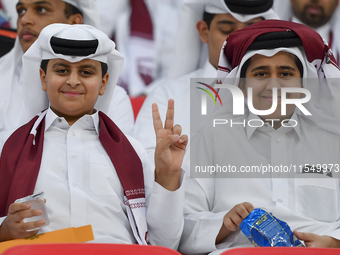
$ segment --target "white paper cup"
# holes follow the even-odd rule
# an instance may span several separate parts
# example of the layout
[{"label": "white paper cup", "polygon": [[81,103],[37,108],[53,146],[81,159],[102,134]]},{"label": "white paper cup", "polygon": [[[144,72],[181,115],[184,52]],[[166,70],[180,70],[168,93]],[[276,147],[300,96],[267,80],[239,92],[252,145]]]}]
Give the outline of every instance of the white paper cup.
[{"label": "white paper cup", "polygon": [[[45,225],[41,227],[43,227],[49,225],[50,222],[48,217],[46,209],[43,194],[44,196],[44,192],[41,192],[34,195],[30,195],[26,197],[22,198],[16,200],[15,203],[30,203],[31,205],[31,209],[41,209],[43,213],[39,216],[37,216],[26,218],[24,220],[25,224],[27,222],[31,222],[41,220],[45,220]],[[28,231],[32,231],[38,229],[40,228],[35,228]]]}]

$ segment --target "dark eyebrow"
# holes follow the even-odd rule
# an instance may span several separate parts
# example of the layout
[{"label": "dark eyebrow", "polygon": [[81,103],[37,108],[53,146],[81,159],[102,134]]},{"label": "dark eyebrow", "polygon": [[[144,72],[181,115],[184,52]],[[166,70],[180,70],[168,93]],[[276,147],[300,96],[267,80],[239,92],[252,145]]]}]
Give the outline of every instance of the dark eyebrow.
[{"label": "dark eyebrow", "polygon": [[264,18],[262,17],[257,17],[255,18],[254,18],[245,22],[245,23],[249,24],[247,23],[254,23],[258,22],[257,19],[261,18],[260,19],[259,21],[264,20]]},{"label": "dark eyebrow", "polygon": [[55,68],[59,66],[65,67],[69,67],[70,66],[66,64],[61,62],[57,62],[51,67],[54,68]]},{"label": "dark eyebrow", "polygon": [[235,22],[234,22],[227,20],[221,20],[216,23],[218,24],[222,24],[235,25]]},{"label": "dark eyebrow", "polygon": [[[57,62],[52,66],[52,68],[63,67],[68,68],[71,66],[69,65],[61,62]],[[97,71],[97,70],[96,66],[89,64],[84,64],[86,65],[82,65],[78,68],[83,69],[89,68],[95,70],[93,71]]]},{"label": "dark eyebrow", "polygon": [[[52,6],[52,4],[50,2],[46,1],[38,1],[33,3],[34,5],[47,4]],[[21,2],[18,2],[16,5],[16,7],[22,6],[25,5]]]},{"label": "dark eyebrow", "polygon": [[97,70],[96,66],[89,64],[84,64],[86,65],[81,65],[80,68],[90,68],[95,70],[96,72]]},{"label": "dark eyebrow", "polygon": [[[270,68],[267,66],[260,66],[256,67],[250,71],[252,72],[260,70],[267,70]],[[290,66],[279,66],[278,69],[281,70],[287,70],[296,71],[296,69]]]},{"label": "dark eyebrow", "polygon": [[278,69],[281,70],[287,70],[296,71],[296,69],[290,66],[279,66]]},{"label": "dark eyebrow", "polygon": [[252,72],[260,70],[267,70],[270,68],[267,66],[258,66],[251,70],[251,72]]}]

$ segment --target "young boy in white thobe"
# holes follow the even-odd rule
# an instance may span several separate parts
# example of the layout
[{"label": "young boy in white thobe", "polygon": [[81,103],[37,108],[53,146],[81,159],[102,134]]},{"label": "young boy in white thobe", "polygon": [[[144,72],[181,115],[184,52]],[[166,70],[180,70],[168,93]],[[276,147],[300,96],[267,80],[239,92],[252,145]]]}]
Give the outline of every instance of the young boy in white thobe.
[{"label": "young boy in white thobe", "polygon": [[[11,0],[15,3],[14,7],[18,15],[16,21],[18,34],[13,49],[7,54],[0,58],[0,73],[1,77],[0,86],[1,91],[0,98],[0,153],[6,140],[12,132],[31,119],[36,113],[32,114],[25,112],[26,105],[32,98],[36,99],[35,95],[30,94],[30,87],[23,78],[23,69],[22,56],[38,37],[42,29],[46,26],[53,23],[74,24],[85,24],[100,28],[99,21],[99,15],[94,0],[47,0],[43,1],[37,0]],[[125,133],[131,135],[133,130],[134,121],[132,107],[129,98],[123,88],[117,86],[112,96],[114,98],[107,114]],[[48,107],[48,101],[46,97],[44,108]]]},{"label": "young boy in white thobe", "polygon": [[[233,111],[236,96],[232,97],[229,89],[221,88],[219,94],[222,100],[223,106],[215,109],[210,122],[205,127],[190,143],[190,177],[186,187],[185,224],[179,251],[186,254],[205,253],[212,252],[217,255],[229,247],[253,246],[246,236],[240,231],[239,226],[244,218],[255,208],[262,208],[287,223],[299,239],[305,242],[305,246],[324,247],[340,247],[339,194],[339,153],[340,143],[338,127],[340,119],[337,110],[339,102],[339,88],[337,80],[322,79],[340,77],[340,73],[329,48],[318,34],[306,26],[284,21],[260,21],[229,36],[221,51],[218,78],[221,82],[239,87],[245,111],[242,116],[234,116]],[[287,99],[304,100],[308,95],[302,89],[308,90],[312,95],[310,100],[302,104],[312,115],[307,115],[293,104],[287,104],[285,115],[281,113],[281,104],[284,89],[299,89],[298,93],[286,92]],[[254,109],[263,111],[271,109],[276,98],[278,107],[268,114],[255,114],[249,102],[245,103],[244,98],[251,98]],[[213,119],[227,120],[228,123],[213,126]],[[188,163],[186,159],[183,168],[187,170]],[[256,167],[264,172],[256,172]],[[252,96],[248,92],[252,87]],[[277,169],[270,172],[270,167]],[[323,168],[316,170],[318,165]]]},{"label": "young boy in white thobe", "polygon": [[[51,106],[42,112],[12,135],[5,144],[0,161],[1,208],[2,224],[0,228],[0,241],[33,236],[39,231],[27,231],[38,227],[41,233],[69,227],[75,227],[91,224],[93,229],[95,242],[154,244],[177,248],[183,225],[183,190],[181,186],[181,164],[187,142],[187,136],[181,136],[180,126],[173,126],[173,101],[169,102],[168,118],[163,129],[156,104],[154,108],[155,130],[159,140],[156,152],[156,171],[153,167],[141,145],[132,138],[127,138],[105,114],[109,107],[114,86],[107,86],[108,80],[112,78],[111,84],[115,84],[123,63],[123,57],[115,48],[115,44],[102,32],[90,26],[84,25],[75,25],[53,24],[43,29],[39,37],[26,53],[24,59],[24,77],[31,82],[32,93],[36,93],[37,100],[28,105],[28,110],[35,109],[37,103],[46,92]],[[47,212],[51,223],[44,228],[45,220],[25,223],[22,219],[41,214],[41,210],[34,210],[26,203],[12,203],[17,199],[41,191],[45,192]]]}]

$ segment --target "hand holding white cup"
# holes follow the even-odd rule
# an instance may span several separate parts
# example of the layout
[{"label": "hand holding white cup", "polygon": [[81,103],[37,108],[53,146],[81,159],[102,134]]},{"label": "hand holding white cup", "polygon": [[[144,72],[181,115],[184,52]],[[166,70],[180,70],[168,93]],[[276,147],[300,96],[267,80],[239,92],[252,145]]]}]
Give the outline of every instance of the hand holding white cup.
[{"label": "hand holding white cup", "polygon": [[[49,225],[50,222],[47,213],[44,198],[44,192],[41,192],[36,194],[27,196],[16,200],[15,203],[27,203],[31,204],[31,209],[38,209],[42,210],[42,214],[43,215],[26,218],[24,220],[25,224],[27,222],[31,222],[41,220],[45,220],[45,224],[44,227],[48,225]],[[35,229],[31,229],[33,230],[28,230],[30,231],[37,230]]]}]

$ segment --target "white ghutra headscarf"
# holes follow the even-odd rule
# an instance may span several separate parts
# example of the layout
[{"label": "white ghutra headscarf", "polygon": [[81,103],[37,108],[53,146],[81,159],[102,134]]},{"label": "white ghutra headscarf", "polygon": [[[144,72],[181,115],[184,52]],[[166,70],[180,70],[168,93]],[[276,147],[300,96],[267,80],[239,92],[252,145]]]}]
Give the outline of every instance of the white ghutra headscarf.
[{"label": "white ghutra headscarf", "polygon": [[[40,66],[42,59],[52,59],[61,58],[73,63],[78,62],[84,59],[93,59],[108,64],[108,72],[110,76],[104,95],[99,97],[95,106],[96,109],[106,113],[108,109],[117,80],[124,62],[124,58],[115,48],[115,43],[103,32],[91,26],[85,25],[52,24],[44,28],[41,32],[38,38],[26,52],[23,57],[24,85],[23,87],[25,95],[24,99],[26,108],[22,118],[31,119],[37,113],[48,107],[49,104],[46,92],[42,91],[39,73]],[[85,56],[72,56],[55,53],[50,42],[52,37],[78,41],[91,40],[98,40],[99,44],[95,52]]]}]

